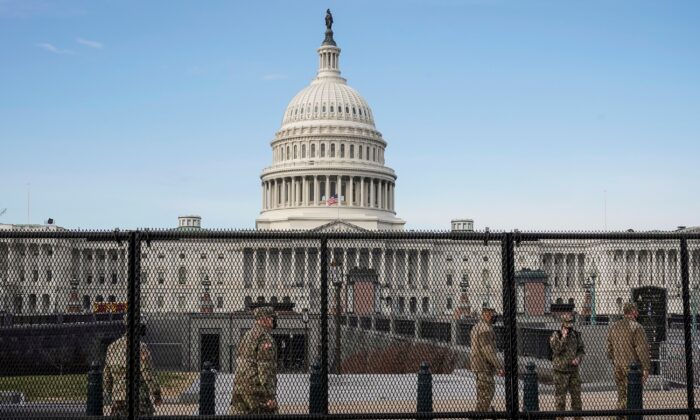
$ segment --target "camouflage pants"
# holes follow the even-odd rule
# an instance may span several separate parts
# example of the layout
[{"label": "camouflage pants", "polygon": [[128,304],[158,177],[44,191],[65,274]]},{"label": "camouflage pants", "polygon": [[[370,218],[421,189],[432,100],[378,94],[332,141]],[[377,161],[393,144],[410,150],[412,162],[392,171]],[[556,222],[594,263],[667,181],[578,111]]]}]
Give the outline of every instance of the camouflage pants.
[{"label": "camouflage pants", "polygon": [[[128,417],[128,409],[126,401],[112,401],[110,416],[124,417]],[[148,416],[153,416],[155,411],[152,404],[148,403],[142,401],[139,407],[139,415]]]},{"label": "camouflage pants", "polygon": [[476,386],[477,396],[476,411],[484,412],[489,410],[495,393],[495,381],[492,373],[480,372],[476,372]]},{"label": "camouflage pants", "polygon": [[[566,411],[566,403],[567,393],[571,395],[571,410],[582,410],[581,389],[581,381],[578,371],[570,372],[559,372],[555,371],[553,376],[555,391],[555,395],[556,411]],[[580,419],[580,417],[576,417],[576,419]]]},{"label": "camouflage pants", "polygon": [[234,393],[233,395],[229,412],[230,415],[245,414],[277,414],[278,410],[277,408],[273,409],[268,408],[267,403],[270,399],[270,396],[256,395],[250,395]]},{"label": "camouflage pants", "polygon": [[[627,400],[628,376],[629,368],[624,366],[621,367],[615,366],[614,371],[614,377],[617,388],[617,409],[627,409]],[[624,419],[624,416],[615,416],[611,419]]]}]

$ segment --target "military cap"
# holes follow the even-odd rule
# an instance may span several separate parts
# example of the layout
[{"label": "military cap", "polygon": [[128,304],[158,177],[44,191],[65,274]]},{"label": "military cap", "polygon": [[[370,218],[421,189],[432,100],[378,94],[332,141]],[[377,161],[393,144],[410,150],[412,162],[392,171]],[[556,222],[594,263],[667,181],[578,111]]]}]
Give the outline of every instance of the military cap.
[{"label": "military cap", "polygon": [[632,302],[628,302],[624,304],[623,309],[623,313],[625,314],[629,314],[633,312],[634,311],[638,311],[636,304]]},{"label": "military cap", "polygon": [[574,320],[573,315],[569,313],[566,313],[561,316],[562,326],[571,326],[574,324]]},{"label": "military cap", "polygon": [[482,313],[489,312],[495,313],[495,309],[489,305],[485,304],[482,307]]},{"label": "military cap", "polygon": [[272,306],[262,306],[260,307],[255,308],[253,312],[255,319],[259,319],[267,317],[275,317],[276,315]]}]

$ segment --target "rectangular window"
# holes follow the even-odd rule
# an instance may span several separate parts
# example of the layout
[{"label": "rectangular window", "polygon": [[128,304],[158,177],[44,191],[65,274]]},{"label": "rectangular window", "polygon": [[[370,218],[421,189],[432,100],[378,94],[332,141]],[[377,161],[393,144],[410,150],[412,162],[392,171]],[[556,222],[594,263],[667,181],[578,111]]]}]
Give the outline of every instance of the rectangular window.
[{"label": "rectangular window", "polygon": [[118,280],[118,278],[117,273],[112,273],[111,276],[111,280],[112,284],[117,284]]},{"label": "rectangular window", "polygon": [[344,158],[345,156],[345,145],[342,145],[341,143],[340,148],[340,158]]},{"label": "rectangular window", "polygon": [[216,304],[219,309],[223,308],[223,297],[221,296],[217,296],[217,302]]},{"label": "rectangular window", "polygon": [[354,157],[354,145],[350,145],[349,152],[349,158],[353,159]]},{"label": "rectangular window", "polygon": [[446,301],[446,309],[448,310],[452,310],[453,306],[452,298],[450,298],[448,297]]},{"label": "rectangular window", "polygon": [[46,280],[47,282],[51,282],[52,280],[52,272],[50,269],[46,271]]},{"label": "rectangular window", "polygon": [[37,280],[38,282],[39,276],[38,270],[34,269],[36,270],[32,270],[32,279],[35,283]]},{"label": "rectangular window", "polygon": [[452,274],[447,274],[446,284],[447,286],[451,286],[453,285],[453,281]]}]

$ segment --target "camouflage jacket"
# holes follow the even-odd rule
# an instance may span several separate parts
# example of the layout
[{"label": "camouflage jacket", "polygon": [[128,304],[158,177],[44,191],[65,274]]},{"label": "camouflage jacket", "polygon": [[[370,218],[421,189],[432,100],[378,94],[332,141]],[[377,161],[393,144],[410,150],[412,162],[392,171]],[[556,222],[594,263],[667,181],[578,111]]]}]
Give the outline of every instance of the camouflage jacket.
[{"label": "camouflage jacket", "polygon": [[566,337],[563,337],[561,331],[554,331],[550,338],[550,346],[552,350],[553,371],[564,372],[574,372],[578,370],[578,366],[572,365],[572,361],[578,358],[580,363],[585,353],[583,341],[579,332],[572,329]]},{"label": "camouflage jacket", "polygon": [[613,324],[608,333],[607,341],[608,347],[608,356],[612,361],[616,368],[627,368],[633,361],[641,364],[643,370],[649,371],[651,367],[649,347],[644,329],[640,323],[628,318],[625,318]]},{"label": "camouflage jacket", "polygon": [[[117,401],[126,401],[127,365],[127,337],[125,335],[110,344],[107,350],[103,378],[104,389],[107,395],[110,396],[113,403]],[[151,399],[161,398],[161,392],[160,387],[152,367],[151,355],[145,344],[140,342],[140,366],[141,374],[139,387],[140,405],[151,405]]]},{"label": "camouflage jacket", "polygon": [[237,352],[235,376],[234,380],[233,393],[242,395],[255,396],[264,399],[276,399],[277,377],[277,352],[275,343],[269,332],[261,326],[257,324],[246,333],[238,347]]},{"label": "camouflage jacket", "polygon": [[472,371],[493,374],[498,370],[503,369],[503,365],[496,355],[496,338],[492,326],[483,321],[481,321],[472,328],[471,335],[471,353],[470,358]]}]

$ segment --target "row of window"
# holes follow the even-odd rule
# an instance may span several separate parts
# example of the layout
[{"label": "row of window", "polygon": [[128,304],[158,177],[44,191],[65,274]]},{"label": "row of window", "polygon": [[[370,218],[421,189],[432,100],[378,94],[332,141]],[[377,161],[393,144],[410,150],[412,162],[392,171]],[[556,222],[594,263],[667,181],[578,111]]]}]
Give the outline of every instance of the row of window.
[{"label": "row of window", "polygon": [[287,119],[298,118],[302,118],[329,114],[341,117],[343,116],[362,119],[368,119],[373,117],[370,109],[360,106],[341,104],[336,104],[332,103],[328,105],[324,104],[317,104],[313,105],[309,104],[297,106],[291,109],[287,113]]},{"label": "row of window", "polygon": [[[188,256],[193,258],[193,254],[179,253],[178,256],[179,259],[186,259]],[[200,260],[205,260],[209,257],[207,253],[199,253],[198,255]],[[145,252],[141,252],[141,259],[143,260],[149,258],[149,254]],[[215,255],[217,259],[222,260],[225,258],[223,253],[219,253]],[[165,254],[161,253],[156,254],[157,259],[165,259]]]},{"label": "row of window", "polygon": [[[317,146],[316,142],[310,144],[308,158],[337,158],[345,158],[371,161],[380,163],[384,162],[383,149],[375,146],[350,144],[346,149],[346,144],[329,143],[328,147],[324,141]],[[307,144],[293,144],[295,145],[278,146],[273,149],[274,161],[281,161],[307,158]]]},{"label": "row of window", "polygon": [[[14,252],[22,257],[27,255],[27,249],[30,256],[38,256],[42,253],[47,256],[53,256],[54,253],[52,245],[46,244],[38,245],[40,244],[29,244],[27,245],[19,243],[13,245]],[[0,247],[1,255],[6,255],[10,250],[6,247]]]},{"label": "row of window", "polygon": [[[33,269],[31,272],[31,280],[37,283],[40,279],[40,271],[37,269]],[[53,279],[53,274],[51,269],[44,270],[44,280],[47,282],[51,282]],[[24,269],[20,269],[18,273],[18,278],[20,282],[24,282],[26,279],[26,275]]]}]

